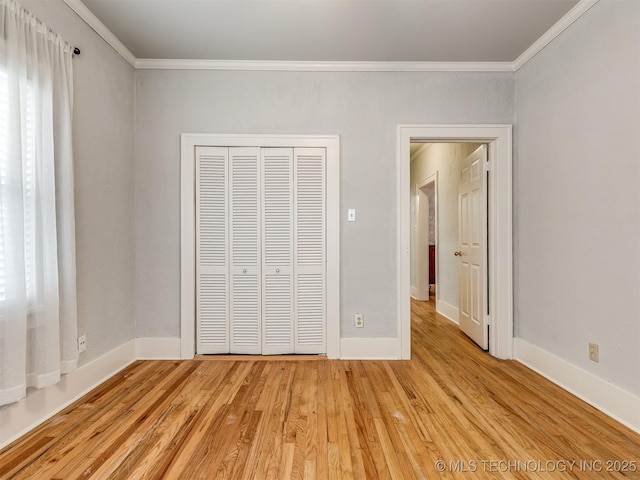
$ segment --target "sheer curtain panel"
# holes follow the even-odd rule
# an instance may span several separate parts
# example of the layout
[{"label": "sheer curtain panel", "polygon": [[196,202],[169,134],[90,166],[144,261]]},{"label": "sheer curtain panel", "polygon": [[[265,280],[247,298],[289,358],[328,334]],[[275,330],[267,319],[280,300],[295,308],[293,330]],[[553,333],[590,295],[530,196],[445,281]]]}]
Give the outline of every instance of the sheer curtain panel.
[{"label": "sheer curtain panel", "polygon": [[62,375],[75,369],[78,357],[76,342],[77,332],[72,137],[72,47],[13,0],[0,0],[0,405],[16,402],[25,396],[28,387],[40,388],[57,383]]}]

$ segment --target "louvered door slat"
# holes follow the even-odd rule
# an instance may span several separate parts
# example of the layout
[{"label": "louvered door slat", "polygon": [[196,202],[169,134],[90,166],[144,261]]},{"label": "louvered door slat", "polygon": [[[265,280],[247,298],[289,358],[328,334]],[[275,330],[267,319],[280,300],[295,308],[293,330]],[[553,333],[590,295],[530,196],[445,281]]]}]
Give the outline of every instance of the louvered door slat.
[{"label": "louvered door slat", "polygon": [[325,149],[319,148],[197,147],[197,267],[198,353],[282,354],[287,353],[326,353],[326,288]]},{"label": "louvered door slat", "polygon": [[197,147],[196,152],[196,281],[197,354],[229,353],[228,298],[228,220],[227,213],[228,147]]},{"label": "louvered door slat", "polygon": [[[325,339],[325,292],[324,276],[321,272],[316,274],[298,274],[296,287],[297,297],[297,318],[298,328],[297,341],[299,346],[298,350],[302,349],[306,347],[314,348],[320,345],[324,345]],[[312,353],[325,353],[323,352],[314,352]]]},{"label": "louvered door slat", "polygon": [[295,204],[295,242],[294,264],[295,280],[295,316],[296,320],[295,337],[295,353],[326,353],[326,332],[325,235],[326,222],[325,211],[325,173],[326,153],[324,148],[298,148],[294,150]]},{"label": "louvered door slat", "polygon": [[290,275],[286,274],[264,275],[264,335],[263,354],[278,354],[293,353],[292,293],[292,280]]},{"label": "louvered door slat", "polygon": [[230,315],[231,335],[230,352],[241,354],[261,354],[261,300],[260,296],[261,270],[261,230],[260,207],[261,185],[260,174],[260,147],[235,147],[229,149],[229,158],[230,180],[229,184],[230,218],[230,256],[231,268]]},{"label": "louvered door slat", "polygon": [[232,325],[233,333],[233,348],[231,353],[261,353],[256,347],[260,347],[260,325],[259,284],[258,276],[254,274],[241,274],[232,276],[232,284],[233,296],[232,301],[233,321]]},{"label": "louvered door slat", "polygon": [[293,281],[292,269],[293,259],[293,148],[263,148],[261,152],[263,189],[262,202],[263,234],[263,290],[262,294],[263,306],[263,354],[285,354],[294,352]]}]

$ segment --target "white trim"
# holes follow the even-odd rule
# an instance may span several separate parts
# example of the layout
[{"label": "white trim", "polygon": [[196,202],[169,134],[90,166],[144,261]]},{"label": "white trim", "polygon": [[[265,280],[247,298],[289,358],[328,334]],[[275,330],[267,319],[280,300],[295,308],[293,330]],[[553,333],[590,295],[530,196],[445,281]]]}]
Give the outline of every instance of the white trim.
[{"label": "white trim", "polygon": [[[424,285],[427,285],[429,281],[429,270],[430,268],[428,254],[428,245],[426,254],[427,262],[427,266],[426,279],[420,274],[424,272],[420,266],[420,258],[424,259],[424,254],[425,243],[421,247],[416,234],[416,239],[414,263],[411,267],[415,269],[417,286],[415,288],[415,296],[412,292],[412,296],[417,299],[429,298],[430,291],[428,287],[424,292]],[[434,223],[434,236],[436,240],[436,254],[437,256],[438,232],[438,206],[437,202],[438,188],[438,170],[423,179],[418,181],[415,185],[415,190],[420,197],[420,190],[431,183],[434,183],[434,210],[435,214]],[[415,226],[418,232],[422,230],[420,227],[422,222],[427,221],[430,212],[426,212],[426,218],[421,206],[421,202],[417,201],[415,205]],[[436,269],[437,271],[439,263],[436,258]],[[433,144],[427,143],[427,148]],[[438,277],[436,270],[436,280]],[[422,146],[421,151],[425,150]],[[427,224],[427,233],[429,228]]]},{"label": "white trim", "polygon": [[579,398],[611,417],[640,434],[640,398],[625,390],[572,364],[561,358],[520,338],[514,338],[514,359],[518,361]]},{"label": "white trim", "polygon": [[112,350],[72,372],[62,376],[59,383],[37,390],[29,391],[27,397],[13,404],[0,408],[0,449],[14,441],[71,404],[137,360],[172,360],[180,358],[180,338],[136,338]]},{"label": "white trim", "polygon": [[442,300],[436,300],[436,312],[450,321],[459,326],[459,311],[458,307],[456,307]]},{"label": "white trim", "polygon": [[350,338],[342,338],[340,344],[340,360],[398,360],[400,357],[398,338]]},{"label": "white trim", "polygon": [[339,198],[340,188],[339,165],[340,144],[338,135],[281,135],[239,134],[203,134],[183,133],[181,137],[181,314],[181,359],[192,359],[195,354],[195,179],[195,147],[200,145],[205,146],[219,146],[242,147],[250,146],[273,147],[319,147],[326,148],[327,169],[326,174],[326,233],[327,247],[326,283],[327,287],[326,356],[331,359],[340,358],[340,203]]},{"label": "white trim", "polygon": [[180,343],[180,338],[171,337],[173,338],[135,338],[135,355],[137,360],[175,360],[181,358],[180,353],[181,344]]},{"label": "white trim", "polygon": [[431,141],[488,143],[489,147],[490,182],[489,203],[490,218],[489,239],[490,264],[489,295],[491,307],[490,354],[499,358],[512,359],[513,334],[512,225],[512,125],[398,125],[396,166],[397,170],[397,190],[399,195],[397,236],[398,240],[397,261],[399,266],[397,280],[399,331],[402,359],[409,359],[411,354],[411,322],[409,296],[410,288],[410,145],[412,139]]},{"label": "white trim", "polygon": [[91,12],[81,0],[64,0],[65,3],[89,26],[133,67],[136,67],[137,60],[135,56],[95,15]]},{"label": "white trim", "polygon": [[27,397],[0,410],[0,448],[4,447],[63,409],[135,361],[135,341],[131,340],[81,367],[69,374],[62,376],[60,382],[45,388],[28,392]]},{"label": "white trim", "polygon": [[580,0],[575,6],[547,31],[539,38],[512,63],[513,71],[517,71],[519,69],[554,40],[558,36],[568,28],[594,5],[600,0]]},{"label": "white trim", "polygon": [[248,60],[210,60],[172,59],[135,59],[135,69],[188,70],[221,70],[244,71],[295,71],[328,72],[510,72],[514,71],[512,62],[453,62],[385,61],[270,61]]},{"label": "white trim", "polygon": [[136,69],[187,70],[275,71],[357,72],[515,72],[571,25],[599,0],[582,0],[578,3],[513,62],[506,61],[490,62],[441,62],[419,61],[277,61],[246,60],[170,59],[136,58],[133,54],[84,4],[81,0],[65,0],[63,1],[102,38]]},{"label": "white trim", "polygon": [[416,287],[412,285],[411,288],[411,297],[417,300],[417,287]]}]

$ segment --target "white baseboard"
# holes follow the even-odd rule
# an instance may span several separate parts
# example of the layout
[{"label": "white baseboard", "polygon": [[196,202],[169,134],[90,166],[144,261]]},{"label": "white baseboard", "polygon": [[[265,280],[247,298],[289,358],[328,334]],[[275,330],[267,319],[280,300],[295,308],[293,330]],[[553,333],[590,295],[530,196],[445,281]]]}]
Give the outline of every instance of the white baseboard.
[{"label": "white baseboard", "polygon": [[25,398],[15,403],[0,408],[0,449],[14,441],[66,407],[138,359],[180,359],[180,338],[138,338],[130,341],[108,352],[102,356],[80,367],[72,373],[62,376],[59,383],[39,390],[30,390]]},{"label": "white baseboard", "polygon": [[176,360],[181,358],[180,352],[181,342],[180,338],[137,338],[135,341],[135,352],[137,360],[153,360],[157,359],[162,360]]},{"label": "white baseboard", "polygon": [[459,324],[458,317],[459,319],[459,309],[453,306],[442,300],[436,299],[436,309],[437,313],[443,316],[449,320],[457,325]]},{"label": "white baseboard", "polygon": [[100,357],[80,367],[72,373],[62,376],[59,383],[39,390],[30,390],[25,398],[0,410],[0,448],[4,447],[63,409],[94,388],[124,368],[135,360],[135,341],[131,340]]},{"label": "white baseboard", "polygon": [[340,359],[347,360],[395,360],[400,359],[400,343],[398,338],[342,338],[340,346]]},{"label": "white baseboard", "polygon": [[639,397],[588,372],[547,351],[535,346],[520,338],[514,338],[514,359],[525,365],[599,410],[640,434],[640,401]]},{"label": "white baseboard", "polygon": [[417,287],[413,286],[411,286],[410,289],[410,294],[413,299],[417,298],[418,291]]}]

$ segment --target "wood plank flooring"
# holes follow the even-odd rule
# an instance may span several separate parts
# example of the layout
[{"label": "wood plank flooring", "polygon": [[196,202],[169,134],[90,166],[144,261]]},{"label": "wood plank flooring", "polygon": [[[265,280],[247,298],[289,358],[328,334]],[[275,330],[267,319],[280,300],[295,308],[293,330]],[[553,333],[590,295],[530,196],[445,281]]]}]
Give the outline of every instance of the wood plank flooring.
[{"label": "wood plank flooring", "polygon": [[413,302],[413,359],[409,361],[298,361],[244,357],[240,359],[136,362],[30,433],[0,452],[0,479],[366,479],[558,479],[640,478],[640,436],[514,361],[498,361],[478,349],[453,324],[435,314],[433,303]]}]

